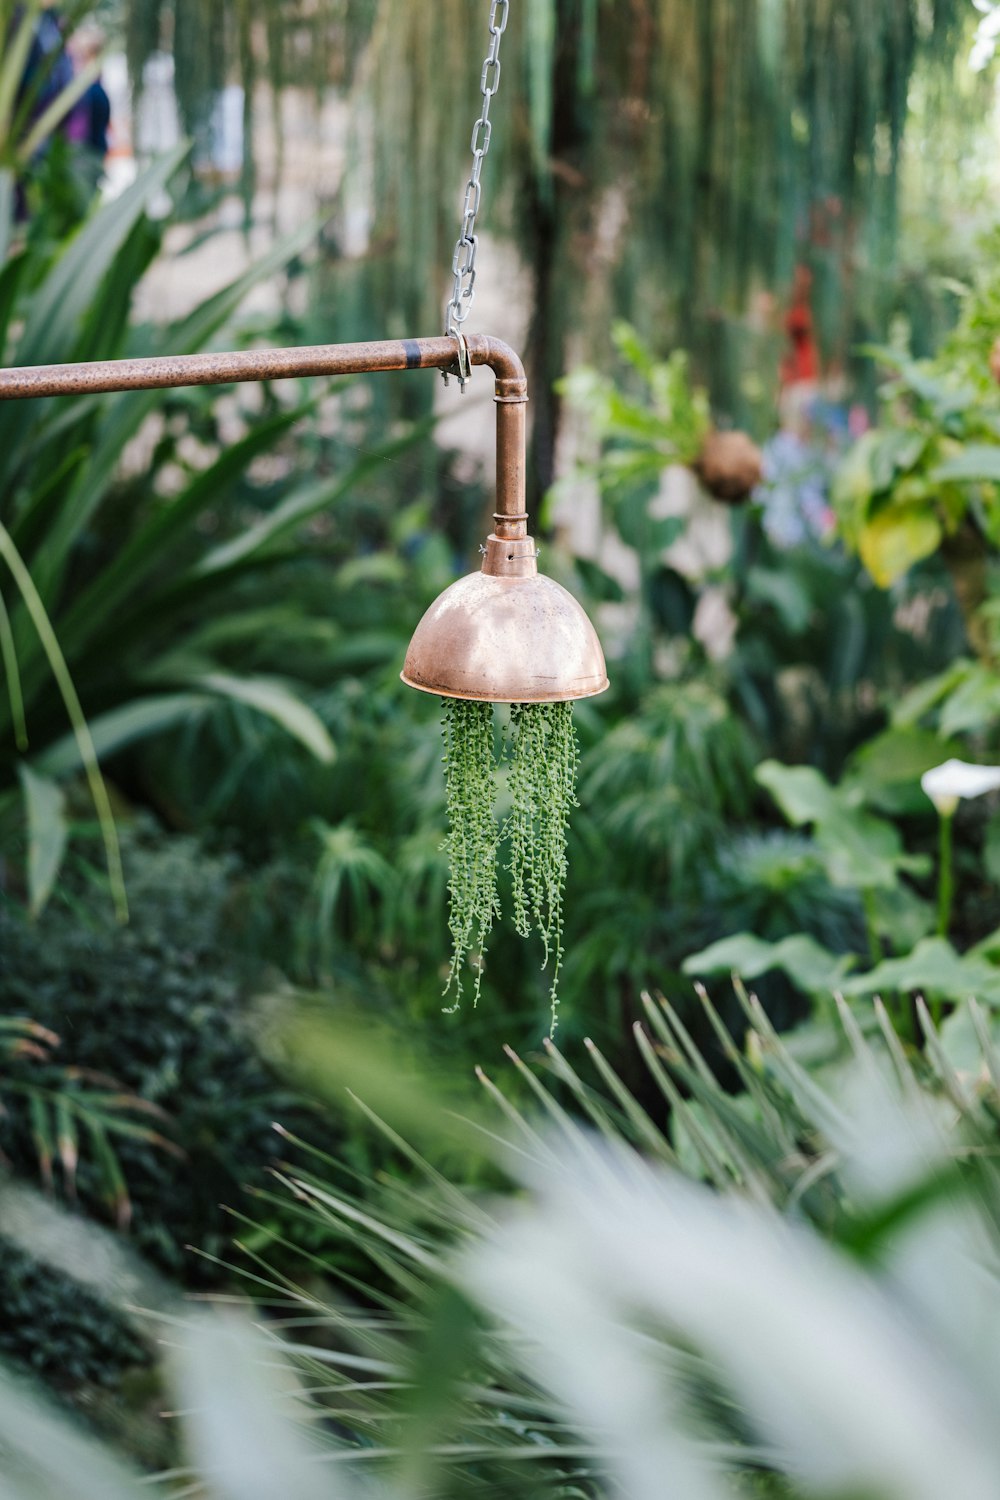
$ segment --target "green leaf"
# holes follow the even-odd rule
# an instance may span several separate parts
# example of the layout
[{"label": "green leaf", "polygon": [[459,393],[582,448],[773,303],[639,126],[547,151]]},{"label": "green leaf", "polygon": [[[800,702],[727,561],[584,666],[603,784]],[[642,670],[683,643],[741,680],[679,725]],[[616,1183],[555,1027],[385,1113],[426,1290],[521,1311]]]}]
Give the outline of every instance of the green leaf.
[{"label": "green leaf", "polygon": [[[33,574],[42,597],[51,596],[62,577],[72,549],[102,501],[118,467],[124,447],[162,399],[160,391],[126,393],[107,401],[97,441],[87,464],[83,466],[33,563]],[[306,246],[316,231],[311,223],[279,242],[246,272],[194,310],[187,318],[156,332],[156,347],[139,352],[183,354],[197,351],[221,327],[256,283],[275,273]]]},{"label": "green leaf", "polygon": [[56,1151],[56,1140],[51,1113],[47,1102],[41,1094],[33,1090],[28,1098],[32,1139],[37,1157],[40,1174],[46,1187],[51,1189],[53,1184],[52,1167]]},{"label": "green leaf", "polygon": [[195,679],[195,683],[211,693],[251,707],[271,718],[302,744],[322,763],[329,764],[336,758],[336,748],[326,728],[315,712],[287,686],[278,680],[263,677],[245,678],[213,671]]},{"label": "green leaf", "polygon": [[753,567],[747,575],[747,597],[749,602],[768,605],[776,611],[783,627],[793,636],[802,633],[808,626],[814,610],[814,601],[804,580],[789,571],[786,567],[779,570]]},{"label": "green leaf", "polygon": [[878,993],[918,991],[956,1001],[973,998],[989,1004],[1000,1005],[1000,970],[983,959],[968,955],[960,956],[944,938],[932,937],[920,941],[909,955],[886,960],[868,973],[856,976],[840,986],[845,995],[866,996]]},{"label": "green leaf", "polygon": [[30,912],[36,917],[43,909],[51,893],[63,859],[68,835],[64,794],[55,782],[34,772],[25,763],[19,763],[18,770],[27,813],[28,841],[28,858],[27,867]]},{"label": "green leaf", "polygon": [[939,674],[920,683],[904,695],[891,712],[893,726],[901,727],[915,725],[944,699],[975,670],[975,664],[967,660],[959,660]]},{"label": "green leaf", "polygon": [[681,967],[687,974],[738,973],[743,979],[752,980],[774,968],[781,968],[798,987],[810,993],[824,993],[843,988],[843,979],[854,963],[850,955],[834,955],[808,935],[796,934],[775,943],[764,941],[749,933],[742,933],[719,940],[686,959]]},{"label": "green leaf", "polygon": [[988,666],[976,664],[965,674],[964,678],[943,703],[939,723],[942,734],[948,735],[992,729],[1000,718],[1000,676]]},{"label": "green leaf", "polygon": [[620,582],[603,568],[591,559],[576,557],[573,562],[583,586],[590,598],[597,602],[624,602],[625,592]]},{"label": "green leaf", "polygon": [[921,814],[927,811],[926,795],[920,785],[920,775],[952,756],[960,756],[960,747],[932,732],[910,727],[893,727],[865,743],[850,759],[847,778],[869,804],[891,814]]},{"label": "green leaf", "polygon": [[[148,736],[174,727],[213,706],[213,696],[206,692],[159,695],[137,700],[92,719],[89,726],[96,754],[103,759]],[[36,761],[36,766],[50,776],[60,777],[72,773],[80,764],[80,752],[75,737],[68,735],[46,750]]]},{"label": "green leaf", "polygon": [[[949,1063],[959,1073],[977,1077],[982,1073],[984,1062],[982,1042],[969,1005],[962,1003],[943,1020],[938,1032],[940,1044]],[[994,1014],[987,1017],[991,1038],[996,1043],[1000,1043],[1000,1017]]]},{"label": "green leaf", "polygon": [[836,791],[818,770],[805,766],[789,766],[774,760],[766,760],[755,768],[754,778],[769,791],[784,815],[793,826],[822,821],[841,812],[841,802]]},{"label": "green leaf", "polygon": [[943,537],[941,524],[928,505],[887,505],[861,527],[858,539],[858,550],[866,569],[879,587],[887,588],[916,562],[936,551]]},{"label": "green leaf", "polygon": [[217,504],[252,460],[312,409],[313,402],[306,402],[255,426],[242,440],[225,449],[216,462],[193,479],[186,489],[158,510],[79,597],[61,620],[60,627],[75,653],[119,616],[123,604],[140,594],[151,571],[161,565],[166,550],[188,535],[205,507]]},{"label": "green leaf", "polygon": [[927,476],[932,483],[955,481],[1000,483],[1000,445],[969,443],[959,452],[937,465]]},{"label": "green leaf", "polygon": [[125,193],[92,216],[70,243],[41,286],[32,303],[15,353],[19,363],[34,365],[72,358],[79,327],[126,240],[153,195],[164,188],[189,151],[186,142],[149,165]]},{"label": "green leaf", "polygon": [[793,826],[814,823],[816,839],[823,853],[827,873],[833,884],[843,888],[890,888],[897,883],[899,871],[922,874],[928,867],[926,858],[907,855],[894,825],[856,805],[865,793],[860,781],[833,787],[813,767],[792,767],[768,760],[756,768],[755,779],[768,789]]},{"label": "green leaf", "polygon": [[82,1119],[90,1138],[96,1164],[99,1170],[101,1189],[108,1207],[112,1210],[119,1228],[125,1229],[131,1216],[131,1205],[124,1175],[119,1159],[110,1142],[104,1125],[93,1113],[83,1112]]},{"label": "green leaf", "polygon": [[402,438],[362,457],[347,473],[319,481],[292,492],[273,511],[229,541],[215,548],[200,560],[193,571],[199,576],[225,571],[266,548],[279,538],[350,493],[369,473],[376,472],[387,461],[392,461],[428,435],[436,419],[431,419],[409,430]]},{"label": "green leaf", "polygon": [[990,820],[986,828],[984,844],[984,863],[986,874],[995,885],[1000,886],[1000,813],[996,813]]},{"label": "green leaf", "polygon": [[5,527],[0,522],[0,551],[28,612],[69,717],[102,831],[110,881],[117,911],[121,920],[127,919],[127,904],[118,838],[108,792],[102,776],[86,719],[62,650],[31,574]]}]

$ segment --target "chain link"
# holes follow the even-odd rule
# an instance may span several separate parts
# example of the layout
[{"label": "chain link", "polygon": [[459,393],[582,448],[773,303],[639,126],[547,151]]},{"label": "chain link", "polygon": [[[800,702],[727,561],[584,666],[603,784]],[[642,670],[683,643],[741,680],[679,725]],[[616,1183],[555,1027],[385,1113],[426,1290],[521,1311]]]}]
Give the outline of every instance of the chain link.
[{"label": "chain link", "polygon": [[471,139],[472,167],[463,202],[461,228],[452,259],[453,288],[446,309],[445,333],[460,337],[462,326],[469,315],[474,295],[478,241],[475,229],[482,193],[480,178],[484,159],[489,149],[492,132],[490,117],[491,102],[499,87],[501,72],[499,52],[501,39],[508,22],[509,0],[491,0],[489,24],[490,44],[482,69],[480,84],[483,102],[481,112],[473,127]]}]

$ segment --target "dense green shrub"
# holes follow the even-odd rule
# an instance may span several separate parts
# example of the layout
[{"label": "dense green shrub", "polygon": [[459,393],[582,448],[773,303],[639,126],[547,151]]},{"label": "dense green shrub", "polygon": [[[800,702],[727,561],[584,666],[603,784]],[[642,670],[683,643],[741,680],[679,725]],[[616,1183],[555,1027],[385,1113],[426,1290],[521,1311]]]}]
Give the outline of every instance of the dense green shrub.
[{"label": "dense green shrub", "polygon": [[[274,1119],[303,1122],[305,1106],[277,1081],[256,1050],[249,1014],[250,972],[234,955],[238,939],[234,913],[240,894],[234,861],[204,856],[195,839],[164,839],[144,825],[125,830],[123,842],[133,920],[123,929],[112,920],[105,891],[90,894],[80,880],[60,888],[67,899],[31,922],[12,904],[0,907],[0,1002],[5,1010],[41,1020],[62,1038],[59,1061],[104,1074],[166,1112],[164,1131],[181,1152],[166,1150],[129,1135],[115,1137],[115,1148],[133,1205],[132,1233],[138,1246],[167,1269],[197,1282],[212,1274],[207,1262],[185,1253],[186,1244],[219,1255],[228,1245],[227,1219],[221,1205],[239,1202],[244,1185],[260,1182],[275,1151]],[[28,1113],[14,1106],[2,1126],[2,1147],[17,1169],[35,1170]],[[103,1210],[106,1194],[96,1168],[83,1155],[76,1174],[79,1196],[86,1206]],[[8,1068],[31,1067],[34,1080],[45,1082],[46,1063],[14,1061]]]},{"label": "dense green shrub", "polygon": [[86,1382],[112,1388],[127,1370],[152,1364],[152,1350],[127,1320],[71,1276],[36,1259],[13,1243],[0,1238],[0,1357],[30,1371],[67,1394]]}]

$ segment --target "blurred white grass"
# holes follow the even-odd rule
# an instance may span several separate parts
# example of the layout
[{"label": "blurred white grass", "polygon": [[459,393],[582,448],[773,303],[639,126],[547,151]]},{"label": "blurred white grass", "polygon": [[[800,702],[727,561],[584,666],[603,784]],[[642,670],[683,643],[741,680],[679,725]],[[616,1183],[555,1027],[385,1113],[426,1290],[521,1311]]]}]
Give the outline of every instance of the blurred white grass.
[{"label": "blurred white grass", "polygon": [[[730,1188],[691,1181],[666,1160],[650,1160],[611,1128],[599,1111],[600,1136],[551,1108],[555,1129],[510,1153],[522,1194],[498,1200],[492,1213],[466,1211],[464,1196],[446,1184],[439,1212],[460,1227],[461,1248],[448,1259],[424,1255],[425,1276],[452,1278],[488,1315],[477,1337],[501,1340],[512,1365],[533,1379],[587,1454],[593,1493],[637,1500],[718,1500],[742,1492],[753,1471],[779,1476],[777,1493],[809,1500],[994,1500],[1000,1493],[1000,1222],[992,1157],[996,1122],[988,1103],[999,1072],[982,1013],[969,1009],[985,1055],[983,1075],[957,1075],[926,1026],[933,1073],[907,1059],[887,1031],[875,1046],[841,1008],[853,1057],[828,1094],[757,1018],[798,1117],[795,1132],[813,1139],[793,1171],[837,1173],[845,1216],[868,1235],[863,1248],[807,1219],[794,1192],[782,1209],[737,1172]],[[174,1378],[192,1466],[156,1492],[231,1500],[348,1500],[365,1493],[393,1500],[433,1500],[426,1469],[406,1463],[356,1466],[366,1455],[334,1441],[299,1386],[275,1327],[265,1333],[230,1319],[210,1319],[179,1332]],[[14,1500],[134,1500],[149,1489],[5,1384],[0,1386],[0,1492]]]}]

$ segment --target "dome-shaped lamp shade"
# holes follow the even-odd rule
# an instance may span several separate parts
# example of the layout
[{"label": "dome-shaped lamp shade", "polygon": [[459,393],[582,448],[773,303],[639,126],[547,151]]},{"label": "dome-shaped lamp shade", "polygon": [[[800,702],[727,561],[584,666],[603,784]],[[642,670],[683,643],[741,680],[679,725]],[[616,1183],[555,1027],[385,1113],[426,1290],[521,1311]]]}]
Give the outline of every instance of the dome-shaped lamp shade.
[{"label": "dome-shaped lamp shade", "polygon": [[483,571],[463,577],[446,589],[424,614],[412,637],[401,676],[408,685],[435,695],[496,702],[555,702],[590,697],[608,688],[604,656],[598,637],[584,610],[568,591],[549,577],[537,574],[533,542],[526,538],[512,543],[489,537]]}]

